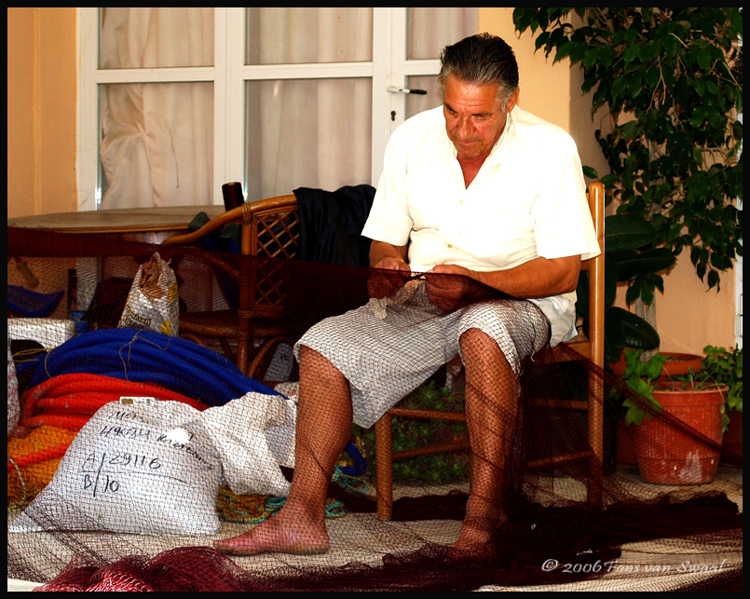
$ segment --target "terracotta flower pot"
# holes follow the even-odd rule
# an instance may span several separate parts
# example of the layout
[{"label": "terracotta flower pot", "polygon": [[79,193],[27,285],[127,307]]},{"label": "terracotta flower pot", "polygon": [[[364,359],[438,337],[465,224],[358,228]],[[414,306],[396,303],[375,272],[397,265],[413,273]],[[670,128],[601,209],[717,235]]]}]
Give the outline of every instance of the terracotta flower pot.
[{"label": "terracotta flower pot", "polygon": [[[674,485],[688,485],[709,483],[714,479],[721,454],[721,448],[712,447],[657,417],[646,418],[641,425],[633,427],[634,449],[641,477],[645,482]],[[719,445],[722,443],[722,417],[720,411],[727,389],[726,387],[708,389],[682,389],[682,383],[658,383],[653,395],[665,412],[673,415],[686,425]]]},{"label": "terracotta flower pot", "polygon": [[666,378],[673,377],[677,375],[688,374],[691,368],[694,373],[699,372],[702,368],[703,356],[690,354],[667,352],[662,352],[668,359],[662,370],[662,377]]},{"label": "terracotta flower pot", "polygon": [[[668,358],[662,370],[662,374],[660,378],[666,380],[677,375],[687,374],[691,368],[696,373],[702,369],[703,356],[685,353],[669,352],[659,352]],[[612,364],[614,375],[621,376],[625,373],[626,365],[624,351],[619,360]]]}]

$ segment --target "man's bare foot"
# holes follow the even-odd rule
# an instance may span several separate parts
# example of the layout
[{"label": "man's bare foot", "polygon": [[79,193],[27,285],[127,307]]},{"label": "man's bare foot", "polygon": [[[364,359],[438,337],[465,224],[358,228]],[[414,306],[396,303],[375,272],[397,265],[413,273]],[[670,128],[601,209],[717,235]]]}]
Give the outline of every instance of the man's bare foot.
[{"label": "man's bare foot", "polygon": [[502,510],[480,498],[470,497],[467,506],[467,513],[460,531],[458,539],[452,547],[457,550],[464,552],[471,552],[484,551],[496,536],[498,530],[508,520]]},{"label": "man's bare foot", "polygon": [[496,537],[497,525],[491,527],[485,527],[483,522],[481,527],[476,527],[471,523],[465,522],[462,527],[457,541],[452,546],[452,548],[462,552],[474,552],[485,551],[490,543]]},{"label": "man's bare foot", "polygon": [[325,553],[330,548],[330,541],[323,521],[319,523],[282,508],[278,513],[243,534],[214,542],[214,546],[219,552],[236,555],[253,555],[266,552],[279,552],[295,554],[314,554]]}]

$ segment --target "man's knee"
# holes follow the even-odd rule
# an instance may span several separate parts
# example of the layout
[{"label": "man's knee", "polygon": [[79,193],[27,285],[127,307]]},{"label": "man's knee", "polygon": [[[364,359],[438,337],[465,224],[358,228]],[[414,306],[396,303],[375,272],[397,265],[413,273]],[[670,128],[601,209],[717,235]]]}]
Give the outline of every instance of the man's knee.
[{"label": "man's knee", "polygon": [[307,346],[300,346],[300,381],[303,385],[306,382],[316,382],[327,385],[333,386],[346,385],[348,388],[348,383],[342,373],[324,356],[317,351]]},{"label": "man's knee", "polygon": [[479,365],[492,362],[502,357],[502,353],[500,350],[496,340],[478,328],[471,328],[464,332],[460,337],[459,341],[464,362]]},{"label": "man's knee", "polygon": [[496,390],[502,387],[512,388],[516,393],[516,377],[507,357],[494,338],[477,328],[471,328],[464,332],[460,338],[461,351],[468,381],[475,386],[489,386]]}]

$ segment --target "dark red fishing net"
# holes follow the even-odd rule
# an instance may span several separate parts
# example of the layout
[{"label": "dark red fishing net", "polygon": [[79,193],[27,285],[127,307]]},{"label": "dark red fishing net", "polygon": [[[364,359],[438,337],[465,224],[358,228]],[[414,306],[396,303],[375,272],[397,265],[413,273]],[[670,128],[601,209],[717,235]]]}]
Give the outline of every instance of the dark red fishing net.
[{"label": "dark red fishing net", "polygon": [[[488,416],[468,433],[464,425],[400,422],[393,427],[394,445],[417,448],[429,438],[440,443],[473,436],[510,438],[503,449],[414,458],[394,467],[395,492],[392,521],[377,520],[374,433],[355,426],[330,479],[325,510],[330,549],[315,556],[270,552],[249,556],[223,555],[212,544],[273,521],[295,476],[294,420],[301,391],[290,345],[321,319],[367,304],[368,268],[260,258],[253,264],[282,283],[286,309],[276,323],[289,340],[277,346],[260,382],[240,372],[217,340],[178,337],[180,313],[230,311],[240,291],[215,260],[240,271],[254,263],[236,254],[126,242],[113,236],[73,235],[8,228],[9,411],[8,418],[8,578],[39,582],[46,591],[464,590],[512,588],[570,590],[740,590],[742,577],[741,469],[731,470],[729,484],[656,485],[643,483],[634,466],[615,465],[613,438],[623,390],[618,382],[585,360],[551,364],[545,347],[523,362],[517,405],[501,407],[474,372],[466,381]],[[543,458],[588,450],[586,413],[539,407],[541,399],[602,401],[588,395],[591,373],[605,385],[605,455],[593,489],[601,504],[587,501],[587,480],[598,471],[586,460],[529,468]],[[482,487],[481,472],[496,470],[499,492],[488,491],[486,518],[499,524],[478,552],[453,549],[466,514],[470,485]],[[425,383],[405,393],[418,408],[465,401],[467,392],[461,374],[444,366],[424,375]],[[656,415],[712,452],[721,451],[717,442],[667,416]],[[313,426],[316,442],[328,442],[331,414]],[[150,315],[133,298],[136,286],[147,296]],[[12,407],[11,373],[17,384],[17,416]],[[516,327],[528,326],[528,315],[519,309]],[[392,360],[408,359],[408,349],[401,346]],[[264,339],[254,342],[250,360],[262,350]],[[165,276],[172,270],[179,299]],[[487,435],[499,419],[502,429]]]}]

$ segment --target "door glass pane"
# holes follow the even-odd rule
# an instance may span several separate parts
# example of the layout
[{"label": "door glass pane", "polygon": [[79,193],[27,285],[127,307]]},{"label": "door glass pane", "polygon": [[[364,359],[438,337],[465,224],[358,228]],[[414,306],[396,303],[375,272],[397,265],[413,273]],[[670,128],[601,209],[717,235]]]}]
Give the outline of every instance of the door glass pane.
[{"label": "door glass pane", "polygon": [[210,204],[213,196],[213,83],[193,83],[115,84],[99,86],[101,133],[102,139],[100,149],[103,194],[101,208],[106,209]]},{"label": "door glass pane", "polygon": [[372,8],[246,8],[246,65],[305,63],[355,62],[372,60]]},{"label": "door glass pane", "polygon": [[203,66],[211,66],[214,62],[214,8],[100,8],[99,67],[103,69]]},{"label": "door glass pane", "polygon": [[249,201],[289,194],[300,186],[334,190],[341,186],[369,183],[371,179],[371,165],[372,87],[370,78],[357,79],[331,79],[250,81],[246,83],[247,163],[246,178]]},{"label": "door glass pane", "polygon": [[406,94],[406,119],[425,110],[442,105],[442,94],[437,81],[437,75],[430,75],[428,76],[415,76],[407,77],[407,87],[411,89],[421,89],[427,91],[427,95],[411,94]]},{"label": "door glass pane", "polygon": [[441,8],[413,7],[408,9],[407,59],[432,59],[439,58],[444,46],[452,44],[467,36],[478,33],[478,10],[466,8]]}]

